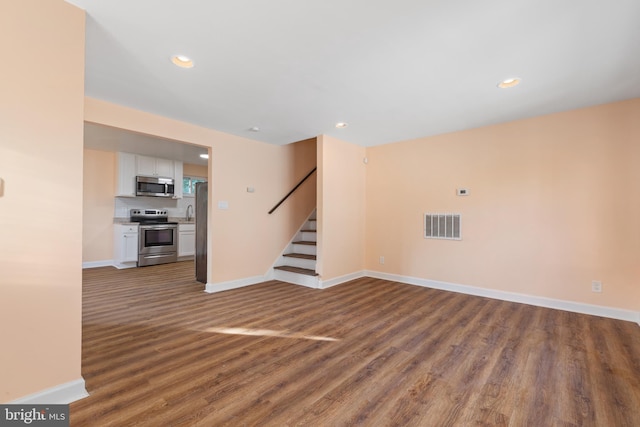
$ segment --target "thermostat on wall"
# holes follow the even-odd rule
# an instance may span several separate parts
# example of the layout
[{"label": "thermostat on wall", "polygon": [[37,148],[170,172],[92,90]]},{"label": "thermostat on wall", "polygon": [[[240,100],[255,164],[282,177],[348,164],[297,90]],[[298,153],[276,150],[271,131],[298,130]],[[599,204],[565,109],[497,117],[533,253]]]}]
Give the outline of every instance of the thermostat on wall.
[{"label": "thermostat on wall", "polygon": [[457,188],[456,191],[458,196],[467,196],[469,194],[469,190],[465,188]]}]

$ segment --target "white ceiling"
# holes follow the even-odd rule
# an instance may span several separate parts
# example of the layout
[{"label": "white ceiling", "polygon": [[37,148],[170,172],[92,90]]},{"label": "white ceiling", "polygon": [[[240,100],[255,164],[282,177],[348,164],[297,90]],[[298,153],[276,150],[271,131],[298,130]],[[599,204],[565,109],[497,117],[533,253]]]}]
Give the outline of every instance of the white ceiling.
[{"label": "white ceiling", "polygon": [[200,154],[207,154],[207,148],[175,141],[132,132],[116,128],[85,122],[84,127],[84,147],[90,149],[105,151],[119,151],[169,159],[182,161],[186,163],[201,165],[208,165],[208,160],[200,158]]},{"label": "white ceiling", "polygon": [[[233,134],[282,145],[326,133],[364,147],[481,126],[640,96],[640,1],[636,0],[385,0],[235,0],[231,1],[209,0],[66,0],[87,10],[86,71],[86,95]],[[190,55],[196,67],[180,70],[169,61],[173,54]],[[514,76],[522,78],[522,84],[512,89],[497,89],[498,81]],[[335,129],[335,122],[349,122],[347,129]],[[248,131],[256,125],[261,132]]]}]

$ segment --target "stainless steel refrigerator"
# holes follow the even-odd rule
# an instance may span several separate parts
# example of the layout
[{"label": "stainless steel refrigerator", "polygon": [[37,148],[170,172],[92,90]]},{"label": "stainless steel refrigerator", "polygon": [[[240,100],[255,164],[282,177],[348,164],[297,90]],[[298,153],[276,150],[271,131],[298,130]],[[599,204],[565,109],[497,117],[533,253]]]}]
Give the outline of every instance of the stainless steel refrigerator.
[{"label": "stainless steel refrigerator", "polygon": [[208,183],[203,182],[201,183],[196,183],[196,188],[195,193],[196,197],[195,204],[195,230],[196,242],[195,269],[196,281],[207,284],[207,237]]}]

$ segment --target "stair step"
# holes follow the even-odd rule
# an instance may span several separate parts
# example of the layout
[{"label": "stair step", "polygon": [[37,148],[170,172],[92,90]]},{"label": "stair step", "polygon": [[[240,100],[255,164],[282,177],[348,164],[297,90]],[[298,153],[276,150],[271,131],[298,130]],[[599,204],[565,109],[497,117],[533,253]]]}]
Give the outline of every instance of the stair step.
[{"label": "stair step", "polygon": [[310,219],[307,220],[309,221],[316,221],[318,220],[314,218],[310,218]]},{"label": "stair step", "polygon": [[294,243],[292,244],[308,245],[312,246],[316,246],[317,243],[313,241],[296,241],[291,243]]},{"label": "stair step", "polygon": [[318,231],[314,229],[303,229],[301,230],[300,231],[300,232],[304,232],[315,233]]},{"label": "stair step", "polygon": [[274,267],[274,269],[286,271],[305,275],[312,276],[316,276],[318,275],[314,270],[296,267],[290,266],[285,266],[287,265],[283,266],[278,266]]},{"label": "stair step", "polygon": [[317,259],[316,255],[305,254],[297,253],[287,253],[289,254],[285,254],[282,256],[289,257],[298,258],[310,260],[315,260]]}]

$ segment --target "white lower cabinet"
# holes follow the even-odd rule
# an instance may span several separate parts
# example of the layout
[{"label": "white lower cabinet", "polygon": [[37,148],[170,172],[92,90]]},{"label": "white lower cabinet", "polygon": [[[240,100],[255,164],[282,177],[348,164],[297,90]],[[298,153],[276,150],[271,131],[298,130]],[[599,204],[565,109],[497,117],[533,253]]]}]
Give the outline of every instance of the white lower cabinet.
[{"label": "white lower cabinet", "polygon": [[137,266],[138,256],[138,225],[134,225],[114,224],[114,259],[115,267],[120,268],[129,268]]},{"label": "white lower cabinet", "polygon": [[178,257],[195,256],[195,224],[178,224]]}]

